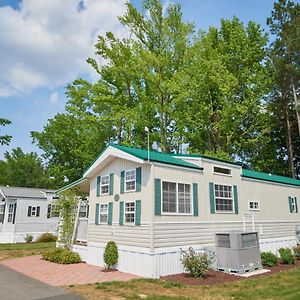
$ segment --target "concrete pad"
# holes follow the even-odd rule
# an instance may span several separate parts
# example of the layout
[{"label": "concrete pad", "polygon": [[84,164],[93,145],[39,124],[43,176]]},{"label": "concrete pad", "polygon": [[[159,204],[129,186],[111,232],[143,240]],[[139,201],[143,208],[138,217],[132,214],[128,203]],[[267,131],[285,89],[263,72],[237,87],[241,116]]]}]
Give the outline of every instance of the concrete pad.
[{"label": "concrete pad", "polygon": [[237,274],[235,275],[243,277],[247,278],[252,276],[259,275],[270,272],[270,270],[266,269],[262,269],[258,270],[242,274]]}]

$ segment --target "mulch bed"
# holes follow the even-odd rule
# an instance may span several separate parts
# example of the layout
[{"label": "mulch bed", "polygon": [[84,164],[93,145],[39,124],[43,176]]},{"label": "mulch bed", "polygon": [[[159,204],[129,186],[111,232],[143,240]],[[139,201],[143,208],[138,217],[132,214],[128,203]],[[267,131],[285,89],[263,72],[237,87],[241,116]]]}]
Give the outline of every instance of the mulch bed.
[{"label": "mulch bed", "polygon": [[[160,278],[163,280],[175,282],[186,285],[206,285],[225,284],[223,283],[238,281],[247,279],[247,278],[239,276],[218,271],[215,271],[210,269],[207,274],[206,278],[194,278],[185,273],[178,274],[174,275],[164,276]],[[296,260],[295,265],[289,265],[279,264],[278,266],[271,268],[264,268],[271,271],[263,274],[248,277],[253,278],[272,275],[272,274],[276,273],[290,270],[295,268],[300,267],[300,260]]]}]

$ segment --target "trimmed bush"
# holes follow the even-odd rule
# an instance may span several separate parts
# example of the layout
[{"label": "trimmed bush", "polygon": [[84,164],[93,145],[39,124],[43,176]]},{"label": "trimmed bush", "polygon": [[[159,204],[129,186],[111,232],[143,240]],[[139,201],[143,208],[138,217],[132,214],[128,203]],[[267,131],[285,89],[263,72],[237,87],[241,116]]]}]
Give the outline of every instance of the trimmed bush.
[{"label": "trimmed bush", "polygon": [[33,240],[33,236],[29,234],[27,234],[24,239],[26,243],[31,243]]},{"label": "trimmed bush", "polygon": [[41,243],[48,242],[56,242],[57,238],[56,236],[52,234],[47,232],[48,233],[44,233],[39,236],[36,240],[35,242]]},{"label": "trimmed bush", "polygon": [[276,255],[269,251],[270,252],[263,252],[261,253],[261,257],[262,265],[265,266],[269,267],[273,267],[278,265],[278,257]]},{"label": "trimmed bush", "polygon": [[300,259],[300,245],[297,245],[297,246],[293,248],[294,256],[298,259]]},{"label": "trimmed bush", "polygon": [[190,248],[186,251],[181,250],[181,262],[185,271],[191,276],[194,277],[204,277],[206,274],[210,265],[215,261],[215,256],[212,252],[196,253],[192,247],[188,247]]},{"label": "trimmed bush", "polygon": [[50,250],[43,253],[42,256],[43,259],[48,261],[60,264],[71,264],[80,263],[81,261],[79,254],[76,253],[68,249],[64,248],[57,248]]},{"label": "trimmed bush", "polygon": [[293,255],[292,250],[289,248],[280,248],[278,251],[280,255],[281,262],[284,264],[295,264],[295,259]]},{"label": "trimmed bush", "polygon": [[103,257],[105,265],[106,268],[109,269],[118,262],[118,249],[116,243],[113,241],[109,241],[106,246],[104,252]]}]

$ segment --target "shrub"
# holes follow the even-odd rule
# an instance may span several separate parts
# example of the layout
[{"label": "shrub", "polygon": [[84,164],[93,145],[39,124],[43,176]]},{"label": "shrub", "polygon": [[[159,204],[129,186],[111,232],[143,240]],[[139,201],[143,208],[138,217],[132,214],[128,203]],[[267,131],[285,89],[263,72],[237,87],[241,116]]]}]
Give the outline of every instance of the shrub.
[{"label": "shrub", "polygon": [[300,259],[300,245],[297,245],[297,246],[293,248],[294,256],[298,259]]},{"label": "shrub", "polygon": [[261,257],[262,265],[265,266],[269,267],[273,267],[278,265],[278,257],[276,255],[269,251],[270,252],[263,252],[261,253]]},{"label": "shrub", "polygon": [[63,264],[73,264],[81,262],[80,255],[68,249],[64,248],[54,248],[56,249],[52,249],[43,253],[42,256],[43,259],[49,261],[56,263]]},{"label": "shrub", "polygon": [[214,262],[215,258],[214,254],[210,252],[198,253],[195,252],[192,247],[188,247],[190,248],[186,251],[181,250],[181,262],[185,271],[189,273],[192,277],[203,277],[205,276],[210,265]]},{"label": "shrub", "polygon": [[292,252],[290,248],[280,248],[278,251],[280,255],[281,260],[283,264],[293,264],[295,263],[295,259]]},{"label": "shrub", "polygon": [[27,234],[24,239],[26,243],[31,243],[33,239],[33,236],[29,234]]},{"label": "shrub", "polygon": [[109,241],[106,246],[104,252],[103,257],[106,268],[109,269],[118,262],[118,249],[116,243],[113,241]]},{"label": "shrub", "polygon": [[36,240],[36,242],[40,243],[47,242],[54,242],[58,239],[57,238],[56,236],[52,234],[47,232],[48,233],[44,233],[39,236]]}]

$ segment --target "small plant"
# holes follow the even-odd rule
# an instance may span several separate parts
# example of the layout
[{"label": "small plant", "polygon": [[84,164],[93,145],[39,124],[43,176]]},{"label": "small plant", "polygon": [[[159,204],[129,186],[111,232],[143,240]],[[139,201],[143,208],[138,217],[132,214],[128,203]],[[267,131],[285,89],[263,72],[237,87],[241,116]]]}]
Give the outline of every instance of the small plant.
[{"label": "small plant", "polygon": [[27,234],[24,239],[26,243],[31,243],[33,240],[33,236],[31,234]]},{"label": "small plant", "polygon": [[261,253],[261,257],[262,265],[268,267],[273,267],[278,265],[278,257],[276,255],[269,251],[270,252],[263,252]]},{"label": "small plant", "polygon": [[47,232],[48,233],[44,233],[39,236],[36,240],[36,242],[40,243],[45,242],[56,242],[57,238],[56,236],[52,234]]},{"label": "small plant", "polygon": [[295,259],[293,255],[292,250],[289,248],[280,248],[278,251],[280,255],[281,261],[284,264],[295,264]]},{"label": "small plant", "polygon": [[297,246],[293,248],[294,256],[298,259],[300,259],[300,245],[297,245]]},{"label": "small plant", "polygon": [[181,250],[181,262],[185,271],[189,273],[192,277],[204,277],[206,274],[210,265],[215,261],[215,255],[211,252],[196,253],[192,247],[188,247],[190,248],[186,251]]},{"label": "small plant", "polygon": [[50,250],[43,253],[42,256],[43,259],[49,261],[60,264],[71,264],[80,263],[81,261],[79,254],[72,251],[68,249],[64,248],[57,248]]},{"label": "small plant", "polygon": [[104,252],[103,257],[105,265],[106,268],[109,269],[118,262],[118,249],[116,243],[113,241],[109,241],[106,246]]}]

